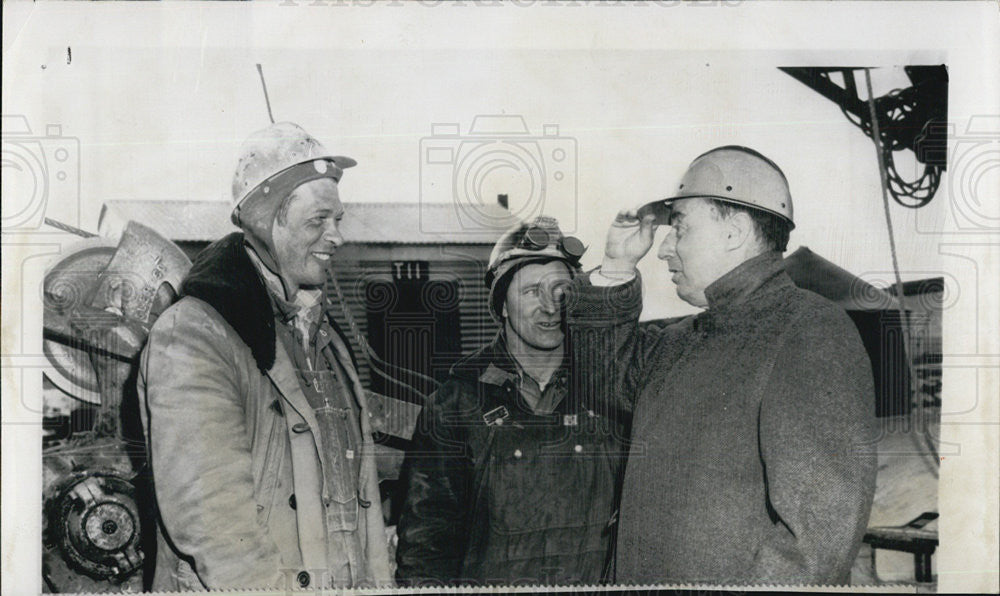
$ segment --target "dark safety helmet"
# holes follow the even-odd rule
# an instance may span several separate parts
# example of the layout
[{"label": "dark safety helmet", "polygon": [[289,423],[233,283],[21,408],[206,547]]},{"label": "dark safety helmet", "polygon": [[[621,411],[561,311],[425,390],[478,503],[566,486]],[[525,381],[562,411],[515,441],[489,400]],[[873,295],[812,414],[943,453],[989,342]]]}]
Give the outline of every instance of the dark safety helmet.
[{"label": "dark safety helmet", "polygon": [[564,262],[574,277],[580,270],[579,262],[586,249],[580,240],[572,236],[565,236],[560,229],[556,219],[548,216],[539,216],[532,221],[522,223],[505,232],[493,248],[485,276],[485,285],[490,288],[489,301],[490,312],[496,320],[500,321],[505,296],[511,279],[516,271],[527,264],[538,264],[556,260]]}]

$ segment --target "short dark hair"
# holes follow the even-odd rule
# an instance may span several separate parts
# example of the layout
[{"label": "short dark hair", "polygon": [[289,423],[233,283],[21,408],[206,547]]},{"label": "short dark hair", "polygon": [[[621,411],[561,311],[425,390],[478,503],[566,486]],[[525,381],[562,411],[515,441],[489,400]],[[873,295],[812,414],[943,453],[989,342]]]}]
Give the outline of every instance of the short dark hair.
[{"label": "short dark hair", "polygon": [[758,238],[771,250],[782,252],[786,251],[791,229],[789,222],[783,218],[769,212],[740,204],[708,198],[712,206],[721,218],[727,218],[737,213],[746,213],[752,220]]}]

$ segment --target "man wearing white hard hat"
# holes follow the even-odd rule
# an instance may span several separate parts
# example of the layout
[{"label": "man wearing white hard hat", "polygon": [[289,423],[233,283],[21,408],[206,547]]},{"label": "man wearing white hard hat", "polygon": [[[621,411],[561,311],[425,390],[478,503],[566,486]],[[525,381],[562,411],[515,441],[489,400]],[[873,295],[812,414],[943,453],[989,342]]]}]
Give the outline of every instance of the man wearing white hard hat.
[{"label": "man wearing white hard hat", "polygon": [[[791,194],[784,174],[772,161],[750,148],[726,145],[699,156],[685,173],[673,197],[619,213],[609,230],[602,267],[576,285],[569,321],[575,368],[607,400],[633,413],[632,448],[622,489],[615,580],[620,583],[700,582],[723,585],[772,584],[846,584],[865,530],[874,492],[876,461],[872,453],[875,396],[869,360],[856,329],[844,311],[820,296],[795,287],[783,268],[782,254],[794,225]],[[641,283],[634,266],[651,248],[656,225],[670,226],[657,255],[664,262],[680,298],[705,310],[694,316],[640,323]]]},{"label": "man wearing white hard hat", "polygon": [[255,588],[314,588],[389,585],[391,580],[367,404],[348,342],[325,311],[324,284],[330,262],[343,240],[338,227],[344,212],[337,187],[344,170],[357,164],[353,159],[333,155],[295,123],[277,123],[252,135],[243,145],[233,183],[233,222],[242,229],[208,246],[196,259],[182,286],[181,299],[156,320],[142,356],[138,383],[159,515],[154,591]]}]

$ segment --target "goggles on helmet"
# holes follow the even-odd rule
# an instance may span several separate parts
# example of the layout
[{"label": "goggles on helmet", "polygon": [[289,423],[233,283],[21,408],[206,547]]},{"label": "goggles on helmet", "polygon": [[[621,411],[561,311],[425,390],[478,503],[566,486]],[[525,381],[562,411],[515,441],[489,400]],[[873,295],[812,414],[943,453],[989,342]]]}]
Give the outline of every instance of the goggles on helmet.
[{"label": "goggles on helmet", "polygon": [[555,260],[563,261],[574,275],[581,267],[579,262],[586,249],[582,242],[576,237],[563,235],[555,218],[544,216],[540,216],[530,223],[524,223],[509,230],[500,238],[492,251],[484,278],[486,286],[490,288],[489,303],[490,312],[497,321],[501,320],[501,307],[506,286],[503,280],[508,279],[519,266]]},{"label": "goggles on helmet", "polygon": [[[532,225],[525,232],[514,248],[518,248],[533,251],[540,251],[546,249],[551,243],[552,235],[549,231],[543,227],[536,225]],[[568,259],[572,261],[576,261],[582,256],[585,251],[584,245],[578,238],[571,236],[565,236],[557,239],[556,248]]]},{"label": "goggles on helmet", "polygon": [[509,231],[498,243],[490,257],[490,261],[484,280],[487,286],[492,286],[494,281],[506,273],[519,262],[555,259],[564,261],[572,268],[579,268],[579,261],[586,248],[580,240],[571,236],[563,236],[554,218],[540,216],[530,223]]}]

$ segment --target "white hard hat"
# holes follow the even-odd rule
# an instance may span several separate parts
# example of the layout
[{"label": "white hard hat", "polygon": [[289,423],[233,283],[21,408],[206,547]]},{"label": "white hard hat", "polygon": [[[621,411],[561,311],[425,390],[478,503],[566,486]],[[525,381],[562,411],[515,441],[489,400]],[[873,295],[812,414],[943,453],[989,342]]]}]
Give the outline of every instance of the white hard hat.
[{"label": "white hard hat", "polygon": [[709,151],[696,158],[687,169],[679,185],[677,194],[669,198],[651,202],[640,209],[640,216],[651,211],[657,215],[657,223],[664,224],[668,223],[670,203],[679,199],[694,198],[706,198],[743,205],[768,212],[783,218],[794,229],[793,206],[787,179],[775,163],[755,150],[745,147],[732,145],[720,147]]},{"label": "white hard hat", "polygon": [[[279,122],[253,133],[242,145],[232,185],[232,193],[234,201],[233,220],[238,223],[238,211],[242,203],[258,189],[267,194],[277,190],[290,190],[296,186],[317,178],[326,177],[339,181],[344,169],[355,166],[358,162],[348,157],[331,155],[327,149],[298,125],[290,122]],[[277,184],[263,184],[273,179],[277,180]]]}]

